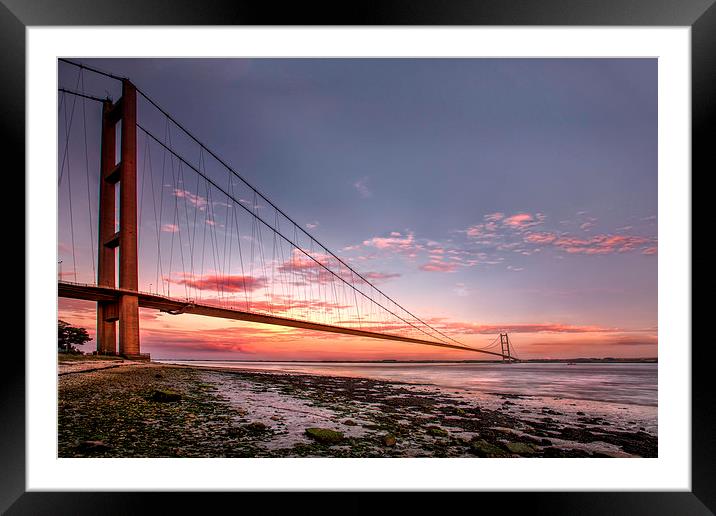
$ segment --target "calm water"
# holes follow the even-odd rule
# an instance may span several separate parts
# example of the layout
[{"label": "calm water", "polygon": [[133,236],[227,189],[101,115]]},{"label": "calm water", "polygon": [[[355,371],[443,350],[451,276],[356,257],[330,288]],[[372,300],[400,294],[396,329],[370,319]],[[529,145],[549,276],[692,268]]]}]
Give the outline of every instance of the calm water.
[{"label": "calm water", "polygon": [[657,407],[657,364],[532,364],[528,363],[510,364],[441,363],[421,364],[387,363],[332,363],[328,364],[312,363],[209,361],[167,361],[162,362],[202,366],[338,376],[364,377],[375,379],[400,381],[419,384],[428,384],[459,391],[481,393],[507,393],[566,400],[583,400],[649,407]]}]

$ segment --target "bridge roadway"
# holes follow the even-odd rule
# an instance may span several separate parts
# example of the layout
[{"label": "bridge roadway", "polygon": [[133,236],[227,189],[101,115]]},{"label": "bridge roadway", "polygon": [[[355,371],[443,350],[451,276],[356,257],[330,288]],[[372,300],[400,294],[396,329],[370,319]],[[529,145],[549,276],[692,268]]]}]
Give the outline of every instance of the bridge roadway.
[{"label": "bridge roadway", "polygon": [[304,321],[289,318],[243,311],[235,308],[223,308],[187,300],[179,300],[156,294],[88,284],[82,284],[63,281],[58,281],[58,296],[60,297],[93,301],[117,301],[121,295],[130,294],[138,297],[139,307],[153,309],[176,315],[184,313],[227,319],[274,325],[372,338],[435,346],[494,355],[503,358],[503,354],[435,341],[399,336],[390,334]]}]

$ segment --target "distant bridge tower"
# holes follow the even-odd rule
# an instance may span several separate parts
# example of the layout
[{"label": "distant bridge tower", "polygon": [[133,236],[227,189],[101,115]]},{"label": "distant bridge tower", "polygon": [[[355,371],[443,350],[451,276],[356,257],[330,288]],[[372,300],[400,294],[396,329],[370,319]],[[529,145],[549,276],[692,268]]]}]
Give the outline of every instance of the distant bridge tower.
[{"label": "distant bridge tower", "polygon": [[[108,99],[103,102],[100,183],[99,194],[98,285],[116,288],[115,254],[119,251],[119,289],[137,292],[138,286],[137,236],[137,170],[136,87],[126,78],[122,82],[122,96],[115,104]],[[115,322],[119,322],[119,354],[128,358],[149,358],[140,353],[138,296],[130,293],[123,293],[114,301],[97,301],[97,354],[117,355],[117,335]],[[119,228],[116,228],[116,190],[119,184]],[[117,128],[121,122],[119,160],[115,142]]]},{"label": "distant bridge tower", "polygon": [[509,336],[506,332],[504,333],[500,333],[500,341],[503,358],[503,362],[512,363],[514,360],[511,355]]}]

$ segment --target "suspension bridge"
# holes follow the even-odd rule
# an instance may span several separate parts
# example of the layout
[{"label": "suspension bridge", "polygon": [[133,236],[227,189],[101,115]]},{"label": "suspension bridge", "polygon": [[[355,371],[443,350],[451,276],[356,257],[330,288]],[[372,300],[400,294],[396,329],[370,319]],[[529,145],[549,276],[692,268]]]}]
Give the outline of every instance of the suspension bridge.
[{"label": "suspension bridge", "polygon": [[[496,356],[509,363],[517,360],[506,332],[481,349],[465,345],[443,330],[415,315],[377,287],[370,274],[362,274],[322,244],[127,78],[62,58],[59,64],[77,70],[73,84],[59,87],[58,189],[62,195],[59,229],[60,247],[71,260],[71,270],[58,273],[58,297],[97,302],[97,326],[96,331],[97,353],[139,359],[150,358],[141,352],[139,307],[175,315],[188,314],[455,349]],[[110,81],[119,95],[115,101],[100,81]],[[105,97],[92,93],[104,89]]]}]

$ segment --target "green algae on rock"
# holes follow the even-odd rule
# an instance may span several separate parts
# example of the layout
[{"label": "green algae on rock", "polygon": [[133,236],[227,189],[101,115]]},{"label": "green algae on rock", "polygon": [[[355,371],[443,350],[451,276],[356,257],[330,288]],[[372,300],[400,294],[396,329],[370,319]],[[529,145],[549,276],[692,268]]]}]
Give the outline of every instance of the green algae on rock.
[{"label": "green algae on rock", "polygon": [[306,436],[307,435],[318,442],[324,444],[336,444],[340,442],[344,439],[344,434],[341,432],[329,429],[321,428],[314,428],[308,428],[305,430]]},{"label": "green algae on rock", "polygon": [[168,389],[155,389],[152,393],[150,397],[152,401],[163,402],[175,402],[181,400],[181,394],[175,391]]},{"label": "green algae on rock", "polygon": [[507,452],[499,447],[488,442],[483,439],[478,439],[470,442],[470,450],[476,455],[480,457],[488,457],[492,458],[503,457],[507,456]]},{"label": "green algae on rock", "polygon": [[530,444],[518,442],[507,442],[506,446],[510,452],[521,455],[530,455],[534,454],[537,450],[532,446]]}]

